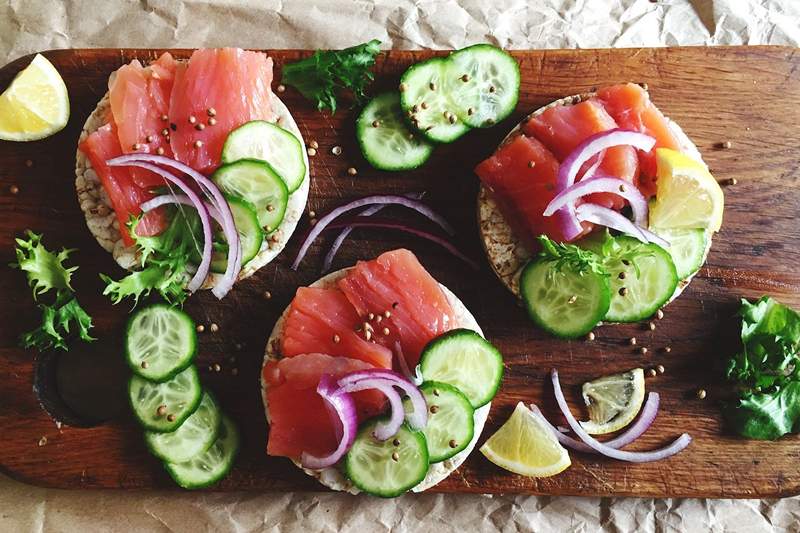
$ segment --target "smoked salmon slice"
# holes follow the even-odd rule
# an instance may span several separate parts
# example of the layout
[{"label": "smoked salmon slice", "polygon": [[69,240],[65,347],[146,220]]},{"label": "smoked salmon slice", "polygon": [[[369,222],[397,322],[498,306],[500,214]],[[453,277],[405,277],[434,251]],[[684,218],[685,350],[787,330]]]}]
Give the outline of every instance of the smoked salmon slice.
[{"label": "smoked salmon slice", "polygon": [[[544,234],[560,243],[565,240],[559,225],[559,212],[550,217],[543,217],[543,211],[556,194],[556,185],[559,163],[551,152],[537,139],[520,134],[500,147],[493,155],[479,164],[474,170],[497,202],[506,220],[531,251],[536,249],[535,237]],[[583,223],[587,231],[591,229],[591,224]]]},{"label": "smoked salmon slice", "polygon": [[640,188],[645,196],[653,196],[656,191],[655,183],[656,169],[655,149],[660,148],[667,148],[680,151],[681,147],[677,138],[670,129],[666,118],[656,106],[652,103],[646,90],[640,86],[632,83],[626,83],[603,88],[597,91],[596,99],[621,128],[636,131],[650,135],[656,139],[655,147],[648,153],[640,152],[639,157],[643,177]]},{"label": "smoked salmon slice", "polygon": [[172,151],[177,159],[203,173],[210,173],[219,165],[223,146],[228,134],[234,129],[252,120],[273,120],[271,83],[273,78],[273,60],[262,53],[235,48],[201,49],[194,52],[187,64],[178,64],[168,112],[172,130],[170,135]]},{"label": "smoked salmon slice", "polygon": [[[140,204],[152,198],[153,194],[135,184],[128,168],[118,167],[111,168],[106,164],[107,160],[122,155],[122,151],[117,133],[111,124],[106,124],[88,136],[79,146],[80,150],[88,157],[104,188],[108,195],[117,218],[122,238],[125,244],[129,246],[133,244],[127,225],[131,216],[138,216],[141,212]],[[166,228],[167,222],[162,209],[156,209],[144,215],[137,227],[137,235],[150,236],[158,234]]]},{"label": "smoked salmon slice", "polygon": [[423,267],[411,251],[399,249],[382,254],[372,261],[360,261],[337,284],[362,320],[367,322],[371,340],[392,350],[398,341],[409,368],[415,368],[423,348],[430,340],[454,327],[455,314],[439,284]]},{"label": "smoked salmon slice", "polygon": [[[359,360],[316,353],[311,353],[269,362],[263,368],[263,378],[267,386],[267,400],[269,411],[270,425],[267,451],[268,455],[298,458],[305,452],[317,455],[326,455],[335,449],[338,442],[336,421],[331,417],[326,402],[315,390],[321,378],[325,373],[336,379],[351,372],[372,368],[369,364]],[[385,407],[385,397],[379,392],[372,389],[353,393],[359,422],[380,414]]]},{"label": "smoked salmon slice", "polygon": [[[119,68],[110,79],[109,92],[112,115],[123,153],[150,153],[172,157],[172,151],[170,145],[168,112],[176,66],[176,62],[169,53],[165,53],[146,69],[136,60]],[[164,185],[164,179],[145,169],[131,168],[130,173],[138,187],[149,188]]]},{"label": "smoked salmon slice", "polygon": [[[560,163],[585,140],[595,134],[619,127],[617,123],[601,104],[591,99],[574,105],[561,105],[550,108],[532,118],[523,125],[524,132],[542,142],[554,155]],[[639,162],[635,149],[629,146],[620,146],[606,149],[596,173],[619,178],[638,186]],[[625,203],[619,196],[606,193],[598,193],[587,197],[585,201],[620,210]],[[595,162],[590,160],[583,169],[585,170]]]},{"label": "smoked salmon slice", "polygon": [[373,366],[381,368],[392,368],[392,351],[384,346],[366,340],[363,333],[356,332],[356,328],[360,328],[363,322],[342,291],[335,288],[330,289],[307,287],[299,287],[291,305],[283,328],[281,352],[284,357],[291,357],[301,354],[316,352],[362,360]]}]

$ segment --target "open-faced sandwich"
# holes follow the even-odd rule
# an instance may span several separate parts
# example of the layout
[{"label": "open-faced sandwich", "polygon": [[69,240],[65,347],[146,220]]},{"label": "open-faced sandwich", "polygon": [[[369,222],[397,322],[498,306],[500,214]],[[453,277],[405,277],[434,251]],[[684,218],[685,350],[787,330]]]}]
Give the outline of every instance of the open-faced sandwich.
[{"label": "open-faced sandwich", "polygon": [[575,337],[586,334],[600,322],[634,322],[647,318],[680,294],[706,259],[713,234],[721,228],[724,198],[719,186],[706,167],[697,148],[676,123],[665,117],[651,101],[645,88],[631,83],[602,88],[593,93],[562,98],[530,114],[508,135],[494,154],[475,168],[482,184],[478,201],[481,238],[493,268],[500,280],[517,296],[523,299],[533,320],[546,331],[561,337]]},{"label": "open-faced sandwich", "polygon": [[503,374],[501,353],[483,338],[479,325],[458,298],[429,274],[410,251],[399,249],[328,275],[308,287],[299,288],[292,302],[277,322],[268,341],[262,372],[263,399],[270,429],[267,454],[290,458],[296,465],[331,489],[392,497],[409,490],[422,491],[442,481],[464,461],[478,440]]},{"label": "open-faced sandwich", "polygon": [[272,260],[284,248],[305,207],[309,185],[308,162],[302,135],[287,108],[271,91],[273,61],[264,53],[228,48],[196,50],[187,61],[176,60],[167,52],[147,66],[136,60],[118,69],[109,79],[109,90],[86,121],[79,143],[76,166],[76,190],[91,233],[122,267],[138,272],[119,282],[110,282],[107,291],[117,301],[126,296],[136,297],[153,288],[172,301],[199,288],[211,288],[220,299],[237,280],[249,276]]}]

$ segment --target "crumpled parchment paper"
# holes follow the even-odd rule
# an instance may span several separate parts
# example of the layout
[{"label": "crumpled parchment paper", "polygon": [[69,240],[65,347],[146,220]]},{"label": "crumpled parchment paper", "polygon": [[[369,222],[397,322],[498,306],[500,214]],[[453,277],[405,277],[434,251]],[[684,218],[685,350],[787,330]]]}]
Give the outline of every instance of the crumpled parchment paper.
[{"label": "crumpled parchment paper", "polygon": [[[309,1],[269,0],[138,0],[6,0],[0,3],[0,64],[41,49],[76,47],[165,47],[238,46],[249,48],[340,48],[378,37],[387,48],[456,48],[485,40],[509,48],[576,48],[687,45],[778,44],[797,46],[800,41],[800,0],[406,0],[331,0]],[[343,531],[410,530],[595,531],[800,531],[800,497],[778,500],[608,499],[590,498],[421,494],[387,501],[332,493],[267,494],[92,491],[62,491],[30,487],[0,476],[0,531]]]}]

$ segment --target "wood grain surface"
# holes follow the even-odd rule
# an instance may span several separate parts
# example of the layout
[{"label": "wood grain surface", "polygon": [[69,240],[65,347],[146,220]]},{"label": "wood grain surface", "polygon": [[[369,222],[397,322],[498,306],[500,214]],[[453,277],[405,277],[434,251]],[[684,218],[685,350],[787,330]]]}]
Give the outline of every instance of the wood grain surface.
[{"label": "wood grain surface", "polygon": [[[333,116],[319,113],[290,88],[281,96],[294,114],[307,143],[318,141],[318,154],[311,158],[312,182],[308,208],[318,213],[359,195],[383,192],[427,191],[427,200],[461,229],[456,242],[484,265],[479,273],[468,270],[434,246],[389,232],[357,230],[336,259],[336,269],[403,245],[414,251],[430,272],[464,301],[505,356],[506,374],[480,443],[507,419],[517,401],[536,402],[553,421],[557,413],[546,375],[557,366],[574,407],[578,408],[580,384],[591,378],[640,366],[664,365],[666,373],[647,380],[648,389],[661,392],[662,407],[655,424],[631,449],[659,447],[687,430],[695,440],[685,452],[661,463],[633,465],[573,452],[571,469],[548,479],[531,479],[501,471],[476,451],[461,468],[433,490],[454,492],[676,497],[776,497],[800,493],[800,440],[794,435],[775,442],[748,441],[732,436],[721,421],[719,403],[727,394],[718,365],[737,349],[739,298],[770,294],[789,304],[800,307],[800,247],[798,236],[800,157],[796,133],[800,118],[800,60],[793,49],[768,47],[515,51],[522,73],[521,97],[515,114],[497,127],[470,133],[455,144],[439,147],[427,165],[413,172],[386,173],[373,170],[361,159],[354,137],[354,113],[344,106]],[[556,341],[536,329],[482,259],[474,213],[478,180],[471,170],[525,113],[559,97],[622,81],[647,82],[654,102],[690,134],[719,180],[737,179],[739,184],[726,187],[725,220],[707,262],[686,292],[667,309],[653,332],[644,324],[600,327],[595,341]],[[89,235],[72,186],[76,142],[82,124],[106,89],[108,75],[124,62],[156,58],[161,50],[58,50],[45,54],[63,75],[71,95],[72,115],[67,129],[46,140],[32,143],[0,142],[0,361],[0,466],[14,478],[39,485],[68,488],[133,488],[174,487],[157,460],[150,456],[124,403],[121,334],[130,304],[112,305],[101,293],[100,272],[117,277],[123,273]],[[233,473],[217,486],[218,490],[321,490],[320,486],[285,459],[265,456],[267,432],[259,391],[259,374],[265,342],[273,324],[298,287],[316,280],[329,237],[320,239],[296,273],[288,267],[309,222],[306,216],[282,257],[244,282],[220,303],[209,292],[191,298],[185,308],[207,331],[202,334],[198,362],[203,380],[241,427],[243,445]],[[48,247],[78,247],[72,258],[81,266],[76,279],[79,299],[94,318],[99,342],[89,347],[76,341],[64,364],[73,374],[59,385],[63,389],[93,386],[98,389],[95,408],[111,420],[89,427],[54,423],[32,391],[36,354],[15,347],[18,334],[35,326],[39,315],[21,273],[4,266],[13,260],[13,239],[27,228],[44,232]],[[392,51],[379,56],[374,91],[394,87],[405,67],[433,53]],[[274,51],[278,80],[281,65],[309,54],[305,51]],[[4,87],[29,58],[22,58],[0,70],[0,87]],[[644,356],[628,343],[633,336],[650,351]],[[709,391],[705,401],[695,398],[698,387]],[[718,148],[721,141],[731,141],[731,149]],[[342,146],[342,155],[333,155],[332,147]],[[220,331],[208,333],[212,321]],[[221,371],[208,370],[217,362]]]}]

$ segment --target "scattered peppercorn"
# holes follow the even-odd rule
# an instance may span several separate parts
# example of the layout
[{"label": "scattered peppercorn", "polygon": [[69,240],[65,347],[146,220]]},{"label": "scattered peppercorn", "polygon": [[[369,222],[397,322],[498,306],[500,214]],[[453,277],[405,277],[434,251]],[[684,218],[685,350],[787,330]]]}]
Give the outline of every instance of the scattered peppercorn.
[{"label": "scattered peppercorn", "polygon": [[212,323],[209,328],[212,333],[214,333],[218,331],[219,330],[219,326],[215,323]]}]

